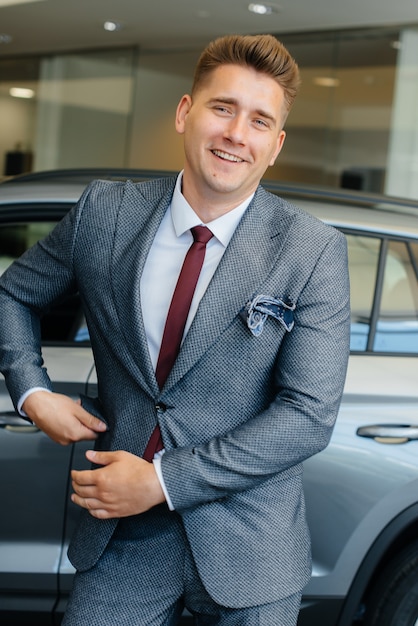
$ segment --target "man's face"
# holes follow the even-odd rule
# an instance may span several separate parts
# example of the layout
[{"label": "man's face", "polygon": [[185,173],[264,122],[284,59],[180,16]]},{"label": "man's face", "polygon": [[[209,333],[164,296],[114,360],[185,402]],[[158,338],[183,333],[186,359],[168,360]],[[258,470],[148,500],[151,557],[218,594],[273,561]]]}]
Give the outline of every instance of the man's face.
[{"label": "man's face", "polygon": [[191,204],[204,201],[220,207],[222,212],[234,208],[254,191],[268,166],[273,164],[282,147],[285,135],[281,127],[284,109],[284,92],[274,79],[253,69],[232,64],[216,67],[192,97],[186,94],[179,103],[176,119],[176,131],[184,135],[185,161],[183,184],[183,193]]}]

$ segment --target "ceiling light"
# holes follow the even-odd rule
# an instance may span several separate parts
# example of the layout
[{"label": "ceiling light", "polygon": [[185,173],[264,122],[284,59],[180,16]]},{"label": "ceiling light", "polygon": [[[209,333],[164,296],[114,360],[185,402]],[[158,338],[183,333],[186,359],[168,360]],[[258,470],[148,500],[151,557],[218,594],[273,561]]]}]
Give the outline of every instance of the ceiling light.
[{"label": "ceiling light", "polygon": [[24,88],[14,87],[9,89],[9,94],[14,97],[29,99],[33,98],[35,95],[35,91],[31,89],[28,88]]},{"label": "ceiling light", "polygon": [[319,86],[326,87],[336,87],[340,85],[340,80],[332,77],[316,77],[313,82],[315,84]]},{"label": "ceiling light", "polygon": [[109,32],[113,32],[121,30],[124,27],[121,23],[113,21],[105,21],[103,25],[104,29]]},{"label": "ceiling light", "polygon": [[278,5],[261,3],[252,3],[248,5],[248,10],[253,13],[260,15],[270,15],[275,12],[278,13],[279,9]]}]

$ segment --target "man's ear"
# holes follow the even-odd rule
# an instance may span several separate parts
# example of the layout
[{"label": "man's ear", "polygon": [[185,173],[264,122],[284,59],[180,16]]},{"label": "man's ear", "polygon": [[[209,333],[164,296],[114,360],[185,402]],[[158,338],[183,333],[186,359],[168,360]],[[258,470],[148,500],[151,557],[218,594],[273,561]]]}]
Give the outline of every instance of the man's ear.
[{"label": "man's ear", "polygon": [[277,142],[276,149],[272,158],[269,164],[271,166],[273,166],[276,160],[276,159],[280,152],[283,146],[285,140],[286,134],[285,130],[281,130],[277,139]]},{"label": "man's ear", "polygon": [[176,131],[180,134],[184,133],[186,119],[189,112],[192,104],[192,100],[190,94],[185,94],[181,99],[177,107],[176,113],[175,124]]}]

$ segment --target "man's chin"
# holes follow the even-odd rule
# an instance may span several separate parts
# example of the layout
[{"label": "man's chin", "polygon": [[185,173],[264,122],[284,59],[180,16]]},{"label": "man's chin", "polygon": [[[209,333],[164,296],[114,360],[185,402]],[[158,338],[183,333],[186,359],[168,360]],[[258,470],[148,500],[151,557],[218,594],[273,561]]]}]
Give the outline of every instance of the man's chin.
[{"label": "man's chin", "polygon": [[[214,175],[208,182],[210,189],[215,193],[231,195],[235,194],[240,195],[245,194],[245,190],[250,187],[249,182],[246,177],[240,176],[238,177]],[[249,191],[247,195],[250,195],[251,191]]]}]

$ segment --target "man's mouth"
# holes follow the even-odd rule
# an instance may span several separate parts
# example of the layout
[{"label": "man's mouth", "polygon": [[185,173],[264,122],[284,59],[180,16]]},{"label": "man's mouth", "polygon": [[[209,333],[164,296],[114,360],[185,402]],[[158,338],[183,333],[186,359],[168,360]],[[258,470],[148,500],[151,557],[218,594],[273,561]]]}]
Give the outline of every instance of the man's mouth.
[{"label": "man's mouth", "polygon": [[233,162],[240,163],[244,161],[243,159],[237,156],[218,150],[212,150],[212,153],[221,159]]}]

